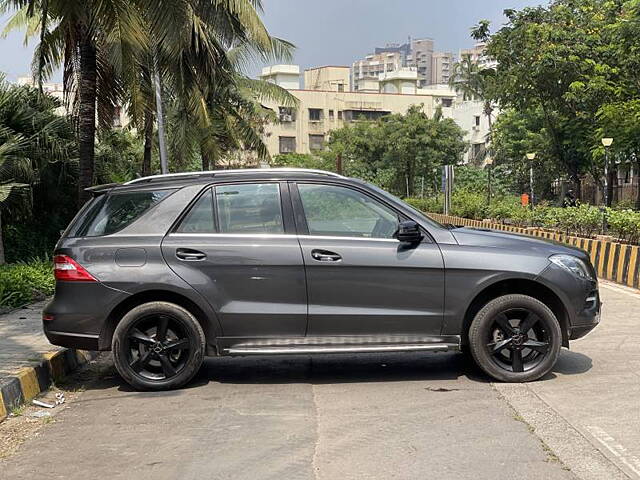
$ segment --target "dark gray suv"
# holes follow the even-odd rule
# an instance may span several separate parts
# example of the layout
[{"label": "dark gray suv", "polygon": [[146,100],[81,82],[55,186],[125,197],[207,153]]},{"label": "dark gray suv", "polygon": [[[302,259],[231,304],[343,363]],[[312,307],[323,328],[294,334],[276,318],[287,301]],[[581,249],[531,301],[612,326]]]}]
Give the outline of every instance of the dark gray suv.
[{"label": "dark gray suv", "polygon": [[137,389],[164,389],[182,386],[196,374],[205,355],[247,355],[425,351],[469,351],[479,366],[492,377],[503,381],[520,382],[538,379],[551,370],[563,345],[588,333],[600,320],[600,302],[595,272],[585,251],[554,243],[495,231],[442,226],[395,197],[363,181],[321,171],[288,169],[264,169],[177,174],[142,178],[124,184],[93,187],[94,198],[77,214],[55,249],[56,294],[43,311],[44,330],[52,344],[94,350],[112,350],[118,372]]}]

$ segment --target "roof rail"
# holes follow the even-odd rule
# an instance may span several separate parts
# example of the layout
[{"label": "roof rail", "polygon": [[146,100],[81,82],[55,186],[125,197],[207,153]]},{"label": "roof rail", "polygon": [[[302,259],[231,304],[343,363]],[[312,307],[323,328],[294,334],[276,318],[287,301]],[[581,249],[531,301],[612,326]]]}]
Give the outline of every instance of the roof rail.
[{"label": "roof rail", "polygon": [[135,179],[124,183],[124,185],[130,185],[140,183],[146,183],[168,179],[188,177],[193,177],[212,176],[226,174],[245,174],[256,173],[275,172],[310,173],[335,177],[344,178],[342,175],[332,172],[317,169],[295,168],[281,167],[283,168],[261,168],[239,169],[218,170],[194,172],[187,172],[168,174],[154,175]]}]

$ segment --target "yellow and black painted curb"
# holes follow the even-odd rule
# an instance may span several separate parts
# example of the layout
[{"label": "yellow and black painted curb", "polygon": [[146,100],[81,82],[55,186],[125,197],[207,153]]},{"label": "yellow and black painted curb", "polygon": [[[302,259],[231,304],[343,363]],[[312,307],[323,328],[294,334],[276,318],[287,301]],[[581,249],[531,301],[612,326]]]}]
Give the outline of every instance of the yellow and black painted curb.
[{"label": "yellow and black painted curb", "polygon": [[0,422],[4,419],[13,409],[32,399],[42,392],[48,389],[52,383],[59,380],[96,357],[98,352],[69,349],[62,349],[44,354],[40,363],[34,366],[24,367],[14,374],[0,381]]},{"label": "yellow and black painted curb", "polygon": [[429,216],[440,223],[479,228],[485,228],[529,235],[568,244],[585,250],[589,255],[598,277],[634,288],[640,288],[639,273],[640,269],[639,252],[640,246],[620,243],[606,240],[596,239],[567,235],[563,233],[530,227],[526,228],[439,214],[428,213]]}]

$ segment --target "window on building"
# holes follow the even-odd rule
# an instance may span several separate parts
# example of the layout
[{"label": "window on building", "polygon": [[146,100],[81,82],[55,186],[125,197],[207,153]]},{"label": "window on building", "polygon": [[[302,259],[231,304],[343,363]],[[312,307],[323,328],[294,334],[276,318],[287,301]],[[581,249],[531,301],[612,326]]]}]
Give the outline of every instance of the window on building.
[{"label": "window on building", "polygon": [[215,188],[215,196],[219,233],[284,233],[283,220],[281,208],[279,185],[271,182],[271,184],[243,184],[220,186]]},{"label": "window on building", "polygon": [[295,109],[291,107],[286,107],[280,106],[279,109],[279,118],[280,122],[291,122],[295,121]]},{"label": "window on building", "polygon": [[309,134],[309,147],[311,151],[316,151],[323,150],[324,148],[324,135],[313,134]]},{"label": "window on building", "polygon": [[309,120],[312,121],[321,121],[322,119],[322,109],[309,108]]},{"label": "window on building", "polygon": [[475,115],[477,116],[474,116],[474,125],[477,127],[481,126],[480,125],[481,117],[479,115]]},{"label": "window on building", "polygon": [[340,83],[338,85],[338,92],[344,92],[344,84]]},{"label": "window on building", "polygon": [[329,120],[333,121],[334,119],[334,110],[329,110]]},{"label": "window on building", "polygon": [[342,111],[338,111],[338,120],[342,120],[343,118],[343,113]]},{"label": "window on building", "polygon": [[442,101],[442,106],[445,107],[451,107],[452,105],[453,100],[450,98],[443,98]]},{"label": "window on building", "polygon": [[279,139],[279,153],[283,154],[286,153],[296,153],[296,137],[280,136]]}]

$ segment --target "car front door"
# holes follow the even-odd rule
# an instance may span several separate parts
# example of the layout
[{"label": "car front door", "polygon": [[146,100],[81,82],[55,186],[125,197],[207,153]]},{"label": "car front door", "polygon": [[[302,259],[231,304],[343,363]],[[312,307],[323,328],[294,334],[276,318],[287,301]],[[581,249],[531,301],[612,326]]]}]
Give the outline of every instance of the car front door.
[{"label": "car front door", "polygon": [[303,262],[300,248],[295,232],[287,183],[267,182],[263,183],[233,183],[207,188],[193,204],[174,231],[167,235],[162,245],[164,257],[174,271],[210,302],[218,315],[225,337],[287,337],[304,336],[307,323],[307,303]]},{"label": "car front door", "polygon": [[322,183],[300,183],[292,187],[300,243],[305,265],[309,306],[307,336],[360,335],[376,336],[393,335],[437,335],[441,332],[444,302],[444,272],[443,259],[439,248],[427,235],[418,245],[408,245],[400,242],[394,237],[400,220],[406,220],[390,206],[365,191],[350,186]]}]

